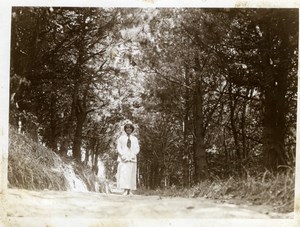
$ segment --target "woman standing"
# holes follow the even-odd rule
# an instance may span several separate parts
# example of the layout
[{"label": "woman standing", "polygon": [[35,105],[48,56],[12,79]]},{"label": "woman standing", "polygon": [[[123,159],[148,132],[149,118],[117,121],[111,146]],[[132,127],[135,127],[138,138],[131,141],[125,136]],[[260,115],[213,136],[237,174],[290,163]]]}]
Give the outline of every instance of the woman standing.
[{"label": "woman standing", "polygon": [[135,136],[131,135],[134,130],[134,126],[131,124],[126,124],[124,127],[125,135],[120,136],[117,142],[117,150],[119,155],[118,158],[117,183],[117,187],[120,189],[124,189],[124,195],[132,195],[132,190],[136,190],[136,179],[137,163],[137,159],[136,155],[138,154],[140,149],[139,145],[138,140]]}]

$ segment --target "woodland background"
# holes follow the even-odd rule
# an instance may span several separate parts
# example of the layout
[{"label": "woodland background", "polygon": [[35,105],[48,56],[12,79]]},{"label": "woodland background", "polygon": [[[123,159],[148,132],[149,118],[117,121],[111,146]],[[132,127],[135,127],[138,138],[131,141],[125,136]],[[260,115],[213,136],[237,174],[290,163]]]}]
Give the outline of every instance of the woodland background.
[{"label": "woodland background", "polygon": [[141,148],[138,158],[138,177],[139,187],[151,189],[174,187],[189,188],[207,180],[215,180],[254,176],[263,181],[270,175],[289,171],[294,172],[295,165],[298,44],[298,9],[208,9],[186,8],[90,8],[14,7],[12,11],[10,97],[10,126],[20,132],[29,133],[35,141],[51,149],[60,156],[74,159],[78,165],[95,170],[99,169],[98,160],[104,162],[106,179],[114,179],[117,155],[114,142],[121,132],[123,120],[130,119],[135,125]]}]

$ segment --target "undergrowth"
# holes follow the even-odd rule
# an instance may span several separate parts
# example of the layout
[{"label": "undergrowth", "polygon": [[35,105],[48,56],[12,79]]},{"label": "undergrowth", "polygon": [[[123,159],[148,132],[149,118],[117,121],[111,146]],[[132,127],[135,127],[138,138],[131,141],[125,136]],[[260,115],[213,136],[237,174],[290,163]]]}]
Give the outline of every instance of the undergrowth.
[{"label": "undergrowth", "polygon": [[31,190],[42,190],[46,189],[53,190],[68,190],[68,182],[62,171],[66,164],[72,165],[77,176],[83,180],[90,191],[96,190],[93,184],[95,179],[91,179],[93,176],[92,171],[84,168],[77,168],[78,166],[74,165],[71,160],[67,160],[66,158],[62,158],[50,149],[47,148],[35,142],[26,134],[19,134],[15,128],[11,127],[9,137],[8,173],[8,179],[9,187],[21,188]]},{"label": "undergrowth", "polygon": [[[267,205],[272,207],[274,211],[281,212],[292,212],[294,208],[294,198],[295,176],[293,169],[283,173],[273,174],[267,171],[259,174],[243,177],[230,177],[226,180],[217,178],[205,180],[189,189],[176,186],[154,190],[149,190],[138,188],[137,194],[146,195],[154,195],[170,197],[185,197],[192,198],[201,197],[223,201],[229,201],[258,205]],[[58,171],[59,167],[69,162],[59,157],[56,153],[49,149],[32,141],[27,135],[19,134],[14,128],[10,128],[8,167],[8,175],[9,187],[14,187],[32,190],[41,190],[45,189],[54,190],[68,190],[68,184],[62,172]],[[87,186],[89,191],[94,191],[95,176],[93,176],[91,170],[78,165],[73,165],[76,175],[84,181]]]},{"label": "undergrowth", "polygon": [[155,195],[171,197],[187,197],[191,198],[202,197],[212,199],[227,201],[232,201],[235,203],[242,203],[254,205],[267,205],[271,207],[273,211],[285,213],[294,211],[294,196],[295,178],[294,171],[291,170],[284,173],[279,173],[275,175],[267,171],[256,176],[238,177],[231,177],[225,180],[218,179],[210,180],[205,180],[200,183],[199,184],[188,189],[184,188],[180,188],[175,186],[163,189],[151,190],[139,189],[137,194],[151,195]]}]

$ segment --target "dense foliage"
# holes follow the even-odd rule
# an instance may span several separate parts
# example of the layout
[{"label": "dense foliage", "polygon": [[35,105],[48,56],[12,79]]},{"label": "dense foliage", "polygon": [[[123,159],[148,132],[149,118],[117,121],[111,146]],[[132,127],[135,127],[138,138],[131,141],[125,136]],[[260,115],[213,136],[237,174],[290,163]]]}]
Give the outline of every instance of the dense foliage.
[{"label": "dense foliage", "polygon": [[198,183],[205,179],[226,178],[233,175],[242,176],[267,171],[274,172],[294,168],[295,162],[298,43],[298,10],[292,9],[138,9],[100,8],[41,8],[15,7],[12,13],[11,78],[11,100],[10,123],[23,131],[30,132],[34,138],[49,147],[62,156],[70,154],[79,164],[97,167],[99,158],[105,163],[107,178],[113,178],[116,167],[115,141],[122,129],[122,124],[125,119],[133,120],[141,145],[138,164],[140,186],[153,188],[175,185],[187,187]]},{"label": "dense foliage", "polygon": [[[177,142],[176,148],[169,146],[174,156],[171,160],[172,166],[176,166],[176,171],[168,172],[170,161],[169,156],[158,156],[149,160],[146,155],[142,162],[151,162],[155,165],[152,169],[144,166],[145,176],[154,174],[159,184],[147,183],[155,187],[162,184],[162,178],[166,185],[179,184],[170,178],[181,178],[180,183],[188,186],[208,177],[227,177],[231,175],[246,176],[249,172],[254,173],[262,172],[266,169],[275,172],[288,166],[294,168],[295,155],[296,109],[297,88],[296,81],[298,49],[298,10],[258,9],[170,9],[167,10],[153,10],[152,16],[146,24],[151,32],[151,38],[146,38],[147,44],[143,49],[144,53],[142,60],[144,68],[153,74],[148,83],[148,92],[146,96],[146,110],[154,115],[146,124],[155,125],[154,121],[160,121],[165,115],[169,123],[163,127],[177,134],[169,136]],[[160,141],[152,151],[153,155],[159,151],[165,155],[162,146],[168,144],[164,137],[158,135]],[[143,149],[149,149],[148,140],[143,141]],[[141,137],[151,137],[155,130],[148,134],[144,133]],[[175,128],[181,128],[178,133]]]}]

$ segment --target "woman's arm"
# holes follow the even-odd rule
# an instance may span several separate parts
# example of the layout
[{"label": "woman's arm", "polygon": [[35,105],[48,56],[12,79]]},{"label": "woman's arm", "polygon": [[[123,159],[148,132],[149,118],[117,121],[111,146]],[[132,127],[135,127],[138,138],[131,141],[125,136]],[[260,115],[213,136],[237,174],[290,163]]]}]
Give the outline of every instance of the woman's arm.
[{"label": "woman's arm", "polygon": [[121,160],[126,161],[130,161],[131,157],[131,155],[128,151],[127,147],[122,144],[124,141],[121,140],[124,138],[120,137],[117,142],[117,151]]},{"label": "woman's arm", "polygon": [[135,136],[134,144],[133,142],[132,152],[135,154],[133,155],[137,155],[139,153],[140,149],[139,143],[137,138]]},{"label": "woman's arm", "polygon": [[124,155],[126,151],[123,149],[121,139],[123,137],[119,137],[117,141],[117,152],[118,152],[120,156]]}]

